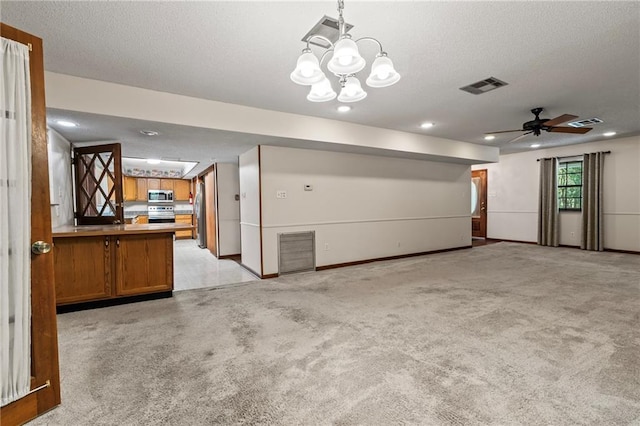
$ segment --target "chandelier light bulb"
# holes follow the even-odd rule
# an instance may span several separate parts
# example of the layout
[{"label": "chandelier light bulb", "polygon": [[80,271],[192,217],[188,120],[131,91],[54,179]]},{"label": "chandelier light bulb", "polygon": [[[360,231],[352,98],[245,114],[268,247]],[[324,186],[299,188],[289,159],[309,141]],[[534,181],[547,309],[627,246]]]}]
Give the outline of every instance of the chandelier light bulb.
[{"label": "chandelier light bulb", "polygon": [[320,81],[325,78],[324,74],[320,68],[319,62],[317,58],[309,49],[305,49],[298,59],[296,68],[290,75],[291,80],[296,83],[302,85],[311,85]]},{"label": "chandelier light bulb", "polygon": [[386,87],[394,84],[400,80],[400,76],[394,69],[392,61],[383,53],[376,58],[372,66],[371,73],[366,82],[368,86],[377,88]]},{"label": "chandelier light bulb", "polygon": [[328,79],[326,77],[318,83],[313,84],[311,89],[306,99],[313,102],[326,102],[335,99],[337,95],[333,89]]},{"label": "chandelier light bulb", "polygon": [[366,62],[359,53],[357,44],[346,35],[335,44],[333,56],[327,65],[328,69],[333,73],[337,75],[352,74],[360,71],[365,67]]},{"label": "chandelier light bulb", "polygon": [[344,86],[342,89],[338,97],[338,101],[347,103],[352,102],[356,102],[366,98],[367,94],[362,88],[360,83],[357,78],[352,76],[347,78]]}]

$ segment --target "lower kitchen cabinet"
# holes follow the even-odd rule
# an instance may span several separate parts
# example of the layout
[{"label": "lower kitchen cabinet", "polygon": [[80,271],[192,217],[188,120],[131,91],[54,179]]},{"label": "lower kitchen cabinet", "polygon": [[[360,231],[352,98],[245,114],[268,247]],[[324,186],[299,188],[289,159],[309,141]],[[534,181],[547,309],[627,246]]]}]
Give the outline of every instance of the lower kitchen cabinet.
[{"label": "lower kitchen cabinet", "polygon": [[[175,222],[182,224],[192,225],[192,220],[193,214],[176,214],[175,217]],[[184,230],[180,231],[176,231],[175,236],[176,234],[176,239],[189,239],[193,238],[193,230]]]},{"label": "lower kitchen cabinet", "polygon": [[136,234],[101,236],[89,236],[54,238],[54,263],[57,304],[61,305],[131,296],[151,293],[171,291],[173,287],[173,233],[154,233],[152,234]]},{"label": "lower kitchen cabinet", "polygon": [[56,295],[57,304],[76,303],[111,298],[113,288],[112,253],[109,237],[97,236],[93,237],[85,237],[63,238],[54,239],[54,264]]}]

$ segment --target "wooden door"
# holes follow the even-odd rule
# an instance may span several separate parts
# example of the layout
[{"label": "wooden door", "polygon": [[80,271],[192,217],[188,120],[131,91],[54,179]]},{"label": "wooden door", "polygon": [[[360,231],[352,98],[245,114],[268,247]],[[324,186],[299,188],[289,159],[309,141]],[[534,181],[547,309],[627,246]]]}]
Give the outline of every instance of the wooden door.
[{"label": "wooden door", "polygon": [[148,190],[147,179],[145,178],[136,178],[137,191],[137,195],[136,200],[138,201],[142,201],[146,202],[148,199]]},{"label": "wooden door", "polygon": [[115,224],[124,223],[124,217],[122,183],[121,149],[119,144],[111,144],[74,148],[74,168],[76,180],[75,184],[76,216],[79,225]]},{"label": "wooden door", "polygon": [[138,199],[138,192],[137,179],[133,177],[125,176],[123,180],[123,195],[124,201],[134,201]]},{"label": "wooden door", "polygon": [[473,170],[472,172],[471,193],[472,236],[477,237],[486,238],[487,222],[487,169],[481,170]]},{"label": "wooden door", "polygon": [[190,180],[180,179],[176,179],[174,182],[174,200],[179,201],[189,201],[189,196],[191,192],[190,184]]},{"label": "wooden door", "polygon": [[160,179],[156,178],[147,178],[148,191],[149,190],[159,190],[160,188]]},{"label": "wooden door", "polygon": [[94,236],[92,237],[82,237],[56,238],[54,248],[54,256],[56,291],[56,301],[58,305],[108,298],[112,295],[111,253],[112,249],[108,236]]},{"label": "wooden door", "polygon": [[204,175],[205,194],[205,203],[206,221],[205,219],[206,227],[206,244],[208,249],[217,257],[217,221],[216,214],[217,210],[215,201],[217,192],[216,189],[215,168],[213,168]]},{"label": "wooden door", "polygon": [[115,265],[116,295],[124,296],[163,291],[171,291],[173,287],[173,233],[160,233],[153,234],[120,235],[111,239],[113,243],[115,239]]},{"label": "wooden door", "polygon": [[[42,388],[0,409],[0,423],[4,426],[9,426],[26,422],[60,404],[60,390],[54,277],[53,256],[51,252],[41,255],[31,255],[31,354],[31,362],[32,390]],[[47,151],[43,53],[41,39],[0,22],[0,32],[4,38],[16,41],[31,47],[30,65],[32,114],[32,154],[31,241],[42,241],[52,244],[51,219]]]}]

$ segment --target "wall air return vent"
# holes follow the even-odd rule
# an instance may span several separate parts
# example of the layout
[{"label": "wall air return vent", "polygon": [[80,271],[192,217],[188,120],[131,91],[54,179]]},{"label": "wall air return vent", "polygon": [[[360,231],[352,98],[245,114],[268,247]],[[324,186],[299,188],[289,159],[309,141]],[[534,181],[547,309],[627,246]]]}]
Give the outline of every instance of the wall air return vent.
[{"label": "wall air return vent", "polygon": [[296,272],[311,271],[315,270],[315,231],[308,232],[286,233],[278,233],[278,253],[279,275],[283,274]]},{"label": "wall air return vent", "polygon": [[460,89],[469,93],[477,95],[508,85],[509,84],[494,77],[490,77],[480,81],[460,88]]},{"label": "wall air return vent", "polygon": [[598,118],[590,118],[592,119],[588,119],[571,122],[567,123],[567,125],[572,127],[579,128],[586,126],[589,126],[602,123],[604,121]]},{"label": "wall air return vent", "polygon": [[[340,35],[339,32],[338,20],[325,15],[325,16],[317,22],[301,40],[306,43],[309,37],[313,35],[320,35],[325,37],[335,44],[338,40]],[[331,46],[321,39],[315,38],[309,42],[311,43],[326,49],[330,48]],[[353,28],[352,24],[345,23],[345,33],[347,33]]]}]

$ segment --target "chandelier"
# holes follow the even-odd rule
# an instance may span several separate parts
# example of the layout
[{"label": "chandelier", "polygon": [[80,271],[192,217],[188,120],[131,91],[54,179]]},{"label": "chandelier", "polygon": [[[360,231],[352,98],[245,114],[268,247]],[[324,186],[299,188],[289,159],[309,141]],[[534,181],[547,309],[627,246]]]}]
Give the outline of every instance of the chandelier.
[{"label": "chandelier", "polygon": [[[339,38],[335,44],[322,35],[314,34],[306,39],[306,47],[298,59],[296,68],[290,75],[291,80],[297,84],[311,86],[307,99],[312,102],[324,102],[333,100],[337,97],[339,102],[356,102],[366,98],[367,94],[355,74],[365,69],[366,61],[359,53],[357,43],[364,41],[374,42],[378,45],[379,51],[372,65],[370,74],[365,83],[370,87],[377,88],[386,87],[394,84],[400,80],[400,76],[394,68],[391,60],[383,50],[382,45],[377,39],[370,37],[363,37],[353,41],[351,35],[346,33],[343,15],[344,1],[338,0],[338,6],[339,18],[338,22]],[[322,63],[331,51],[333,53],[327,64],[327,69],[337,77],[341,88],[338,96],[334,90],[329,80],[321,69]],[[310,49],[309,44],[312,39],[321,39],[329,46],[319,60]]]}]

